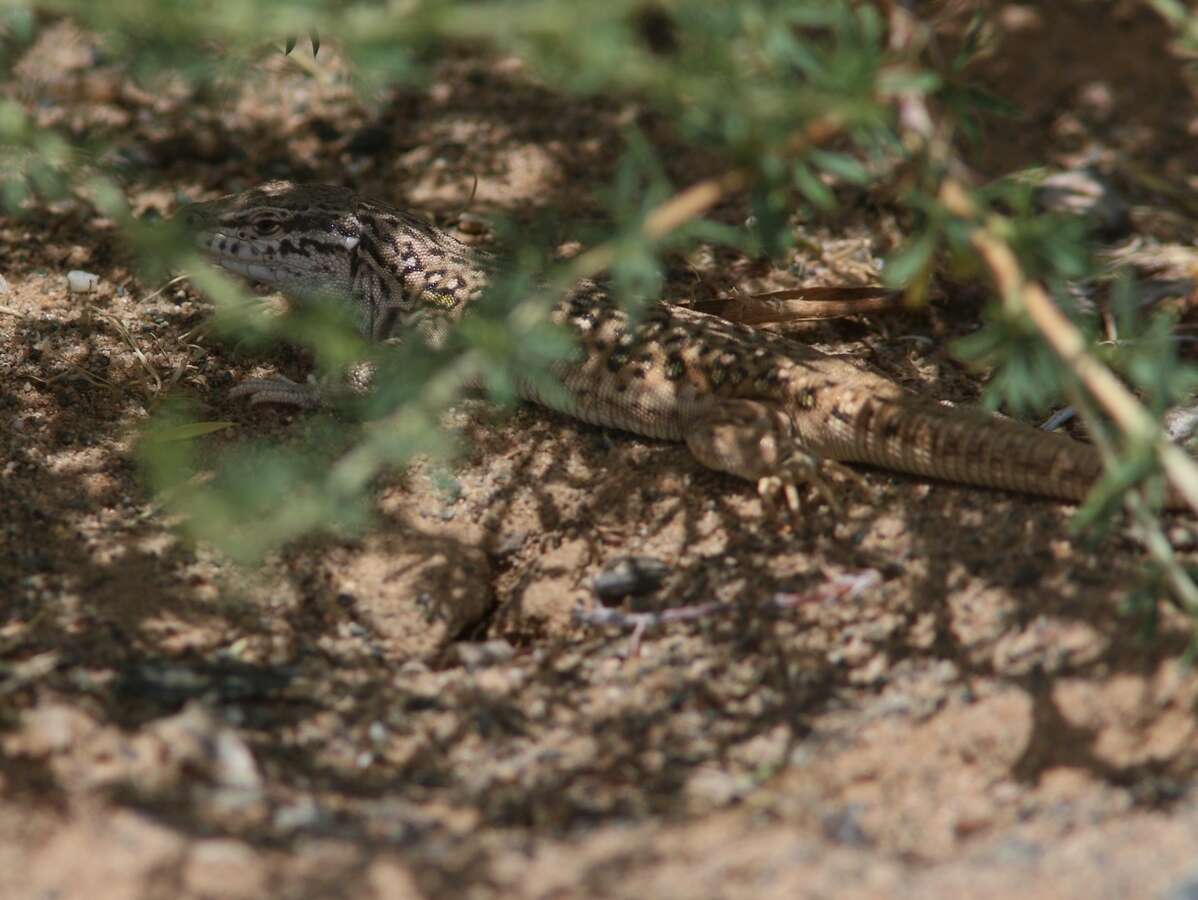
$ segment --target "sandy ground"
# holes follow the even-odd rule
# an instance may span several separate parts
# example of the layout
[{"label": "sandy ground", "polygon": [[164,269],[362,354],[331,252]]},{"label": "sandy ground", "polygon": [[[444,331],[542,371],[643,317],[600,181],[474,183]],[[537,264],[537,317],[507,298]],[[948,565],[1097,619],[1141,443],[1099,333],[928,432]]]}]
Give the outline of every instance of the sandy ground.
[{"label": "sandy ground", "polygon": [[[448,418],[473,442],[447,488],[427,464],[381,481],[375,527],[359,539],[307,539],[250,572],[180,540],[141,483],[132,452],[138,429],[170,392],[192,398],[206,417],[237,423],[201,443],[210,452],[253,438],[300,441],[308,420],[288,410],[251,411],[224,396],[240,377],[279,371],[302,378],[310,360],[285,346],[253,358],[195,332],[211,310],[194,290],[139,281],[109,222],[67,202],[0,224],[0,555],[0,896],[45,898],[462,897],[1198,897],[1198,809],[1193,788],[1198,677],[1184,662],[1188,622],[1162,604],[1154,635],[1126,607],[1143,580],[1141,551],[1118,528],[1103,538],[1073,537],[1064,505],[871,472],[843,518],[815,506],[792,528],[765,516],[751,487],[704,470],[682,449],[586,426],[528,407],[502,417],[480,399],[464,400]],[[554,208],[567,220],[595,219],[628,122],[669,148],[669,136],[635,103],[568,100],[536,86],[514,61],[474,59],[443,66],[429,85],[354,98],[331,46],[316,67],[277,56],[212,107],[134,90],[77,35],[63,27],[48,35],[4,91],[71,133],[116,129],[137,211],[171,212],[176,193],[208,197],[275,176],[343,182],[456,225],[460,211],[525,219]],[[1004,45],[978,75],[1025,110],[1019,119],[989,126],[980,165],[991,175],[1036,162],[1128,159],[1191,191],[1198,106],[1160,23],[1138,3],[1003,8]],[[797,249],[779,266],[706,247],[670,264],[667,297],[867,279],[904,231],[887,203],[853,197],[836,217],[797,223]],[[950,355],[950,340],[978,327],[978,299],[966,292],[923,314],[820,323],[802,337],[848,354],[928,395],[969,403],[984,384]],[[662,586],[619,607],[637,612],[725,601],[721,613],[644,631],[579,624],[571,611],[596,607],[595,576],[628,556],[664,562]],[[1132,234],[1151,246],[1194,246],[1187,207],[1134,181],[1120,185],[1132,203]],[[670,152],[671,176],[680,187],[719,169],[721,161]],[[69,295],[63,275],[76,267],[100,275],[98,293]],[[1192,522],[1176,517],[1170,533],[1192,557]],[[715,215],[733,224],[747,214],[735,198]]]}]

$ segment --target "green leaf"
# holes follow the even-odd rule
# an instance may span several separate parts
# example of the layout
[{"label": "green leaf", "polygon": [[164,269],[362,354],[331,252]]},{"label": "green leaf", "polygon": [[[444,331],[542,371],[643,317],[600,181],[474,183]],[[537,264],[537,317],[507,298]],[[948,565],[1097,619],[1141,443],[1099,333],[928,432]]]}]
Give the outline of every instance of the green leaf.
[{"label": "green leaf", "polygon": [[794,179],[796,186],[817,208],[826,211],[833,209],[836,205],[834,193],[817,176],[812,173],[811,169],[802,163],[797,163],[794,168]]},{"label": "green leaf", "polygon": [[912,283],[919,274],[926,270],[938,245],[938,236],[931,232],[925,232],[902,246],[887,259],[883,271],[884,283],[893,288],[902,288]]},{"label": "green leaf", "polygon": [[929,94],[934,92],[941,86],[941,79],[934,72],[905,69],[894,69],[883,72],[878,80],[878,87],[880,92],[885,95],[906,94]]},{"label": "green leaf", "polygon": [[205,435],[221,431],[236,426],[233,421],[201,421],[199,422],[189,422],[153,429],[147,432],[147,436],[150,440],[159,442],[176,441],[189,441]]},{"label": "green leaf", "polygon": [[807,158],[818,167],[852,184],[863,184],[868,183],[870,176],[869,172],[863,164],[854,158],[842,153],[835,153],[819,150],[812,150],[807,154]]}]

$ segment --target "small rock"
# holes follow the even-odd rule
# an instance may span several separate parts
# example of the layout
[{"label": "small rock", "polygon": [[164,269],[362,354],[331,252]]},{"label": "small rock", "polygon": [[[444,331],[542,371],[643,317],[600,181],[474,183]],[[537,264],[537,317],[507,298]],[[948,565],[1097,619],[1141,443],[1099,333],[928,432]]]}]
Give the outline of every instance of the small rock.
[{"label": "small rock", "polygon": [[280,831],[289,832],[311,827],[317,824],[321,817],[321,811],[314,799],[308,796],[302,796],[292,803],[278,808],[274,814],[273,821],[274,827]]},{"label": "small rock", "polygon": [[1129,205],[1112,185],[1092,169],[1082,168],[1053,174],[1044,179],[1036,188],[1034,197],[1037,205],[1046,211],[1081,216],[1089,219],[1100,233],[1107,236],[1118,236],[1127,230],[1131,223]]},{"label": "small rock", "polygon": [[4,295],[8,293],[10,289],[8,283],[2,274],[0,277],[0,296]]},{"label": "small rock", "polygon": [[826,814],[821,821],[821,827],[826,838],[832,842],[851,847],[864,848],[869,847],[872,843],[859,821],[860,815],[864,810],[860,804],[850,803],[840,809]]},{"label": "small rock", "polygon": [[1165,430],[1170,440],[1181,445],[1190,451],[1194,449],[1192,445],[1198,432],[1198,405],[1193,404],[1185,406],[1174,407],[1165,414],[1164,421]]},{"label": "small rock", "polygon": [[469,670],[474,670],[491,666],[509,661],[516,654],[513,646],[505,640],[499,639],[482,642],[464,642],[453,645],[453,654],[457,661]]},{"label": "small rock", "polygon": [[608,603],[614,602],[629,596],[637,596],[649,593],[659,588],[670,571],[669,566],[662,561],[651,557],[630,556],[620,558],[609,563],[595,578],[594,589],[601,601]]},{"label": "small rock", "polygon": [[1195,545],[1195,535],[1190,529],[1183,526],[1179,525],[1171,528],[1168,533],[1169,542],[1176,550],[1187,550],[1192,549]]},{"label": "small rock", "polygon": [[153,723],[146,730],[159,740],[164,748],[169,748],[180,774],[185,770],[192,775],[202,773],[217,787],[255,793],[261,790],[262,780],[251,751],[236,731],[224,725],[209,708],[198,702],[191,702],[179,713]]},{"label": "small rock", "polygon": [[501,557],[509,555],[514,553],[521,549],[528,537],[528,532],[525,530],[509,532],[500,537],[494,548],[494,554]]},{"label": "small rock", "polygon": [[76,294],[81,293],[89,293],[95,291],[99,284],[99,276],[93,273],[86,272],[81,270],[72,270],[67,273],[67,283],[69,291]]}]

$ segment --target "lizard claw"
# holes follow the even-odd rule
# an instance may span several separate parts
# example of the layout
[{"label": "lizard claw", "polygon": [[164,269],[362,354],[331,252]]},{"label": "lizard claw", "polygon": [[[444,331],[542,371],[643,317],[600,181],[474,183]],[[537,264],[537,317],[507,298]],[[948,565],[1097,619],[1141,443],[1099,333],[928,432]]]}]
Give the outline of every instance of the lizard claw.
[{"label": "lizard claw", "polygon": [[757,489],[764,502],[775,507],[783,500],[792,514],[797,514],[800,509],[799,484],[808,484],[816,489],[831,509],[838,515],[843,513],[843,506],[834,487],[827,476],[833,472],[847,477],[864,491],[868,489],[864,479],[849,467],[832,460],[824,460],[797,450],[782,465],[778,473],[758,479]]},{"label": "lizard claw", "polygon": [[232,398],[248,397],[250,403],[255,406],[264,403],[282,404],[302,408],[315,408],[321,404],[320,390],[318,386],[313,384],[301,384],[281,376],[276,376],[271,378],[251,379],[244,381],[229,391],[228,396]]},{"label": "lizard claw", "polygon": [[757,491],[764,505],[775,510],[780,505],[779,500],[784,500],[787,508],[792,515],[797,515],[800,510],[800,500],[796,484],[775,475],[760,478],[757,482]]}]

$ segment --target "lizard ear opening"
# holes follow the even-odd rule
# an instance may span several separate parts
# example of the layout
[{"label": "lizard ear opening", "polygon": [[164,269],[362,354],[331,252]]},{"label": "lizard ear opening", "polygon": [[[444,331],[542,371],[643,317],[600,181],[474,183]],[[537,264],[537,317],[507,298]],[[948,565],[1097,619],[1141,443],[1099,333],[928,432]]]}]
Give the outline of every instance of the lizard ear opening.
[{"label": "lizard ear opening", "polygon": [[362,223],[355,214],[349,214],[339,221],[335,229],[337,236],[347,251],[355,249],[361,241],[362,231]]}]

